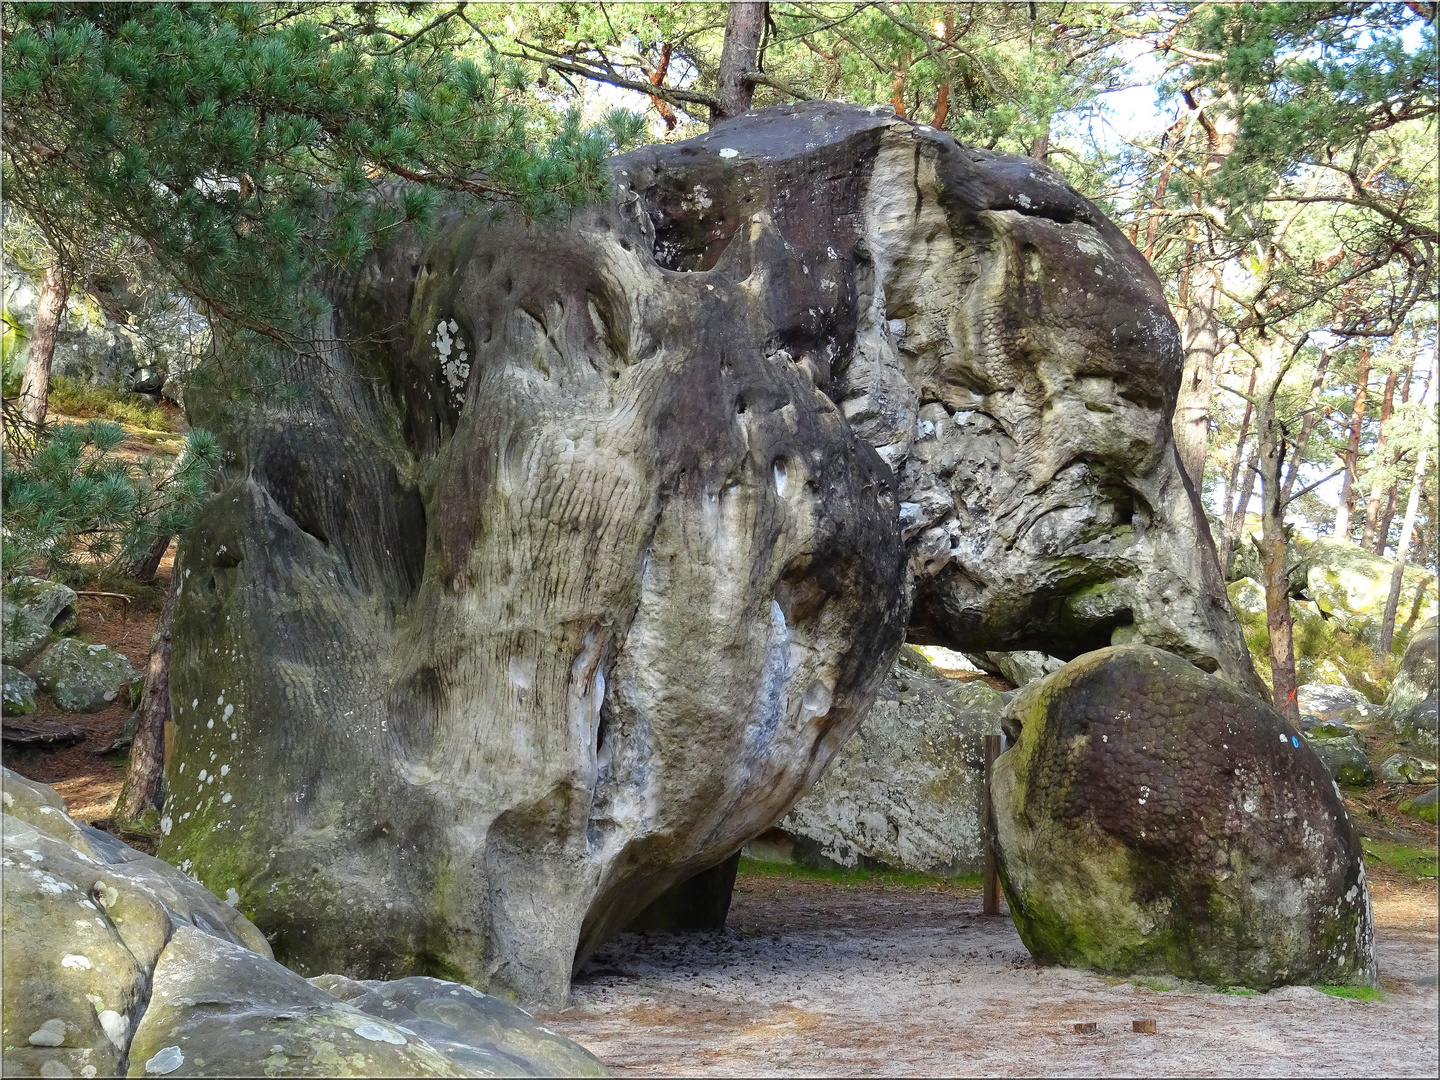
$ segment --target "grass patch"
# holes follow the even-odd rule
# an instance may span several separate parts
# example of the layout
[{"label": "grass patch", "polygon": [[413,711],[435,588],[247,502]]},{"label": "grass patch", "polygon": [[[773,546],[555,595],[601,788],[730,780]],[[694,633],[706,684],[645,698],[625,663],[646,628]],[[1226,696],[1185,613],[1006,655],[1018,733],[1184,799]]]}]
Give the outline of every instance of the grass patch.
[{"label": "grass patch", "polygon": [[1347,999],[1371,1002],[1379,1002],[1384,1000],[1384,995],[1375,988],[1359,986],[1318,985],[1314,988],[1331,996]]},{"label": "grass patch", "polygon": [[1158,979],[1135,979],[1131,980],[1134,985],[1160,992],[1170,992],[1176,990],[1177,986]]},{"label": "grass patch", "polygon": [[1235,996],[1258,996],[1260,992],[1252,988],[1246,987],[1233,987],[1226,985],[1215,986],[1215,992]]},{"label": "grass patch", "polygon": [[1399,812],[1418,819],[1426,821],[1432,824],[1437,824],[1437,805],[1433,803],[1425,806],[1416,806],[1413,801],[1407,800],[1399,804],[1397,808]]},{"label": "grass patch", "polygon": [[976,874],[947,878],[920,873],[881,870],[836,868],[814,868],[785,863],[766,862],[743,857],[739,861],[738,873],[759,877],[826,881],[839,884],[854,885],[876,884],[910,886],[932,886],[941,885],[962,888],[979,888],[983,882],[982,875]]},{"label": "grass patch", "polygon": [[1370,839],[1364,841],[1365,860],[1368,867],[1381,866],[1400,873],[1413,880],[1434,879],[1437,875],[1437,851],[1433,847]]},{"label": "grass patch", "polygon": [[136,394],[120,393],[88,384],[63,376],[57,376],[51,382],[48,401],[53,409],[68,416],[86,419],[105,419],[128,424],[152,431],[172,432],[173,425],[163,409]]}]

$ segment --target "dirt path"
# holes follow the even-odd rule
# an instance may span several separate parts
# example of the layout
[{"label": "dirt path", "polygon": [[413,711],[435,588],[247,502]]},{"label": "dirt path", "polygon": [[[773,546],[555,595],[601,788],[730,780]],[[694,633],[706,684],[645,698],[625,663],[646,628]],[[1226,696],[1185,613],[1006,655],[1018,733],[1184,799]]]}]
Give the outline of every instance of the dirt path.
[{"label": "dirt path", "polygon": [[[543,1014],[549,1027],[588,1046],[620,1076],[681,1075],[1423,1075],[1436,1076],[1440,1055],[1435,887],[1377,881],[1374,891],[1384,1001],[1347,1001],[1300,986],[1247,997],[1191,985],[1166,991],[1086,973],[1037,966],[1023,947],[1008,917],[984,918],[978,892],[945,887],[859,886],[742,874],[726,932],[690,935],[623,935],[592,958],[575,982],[570,1009]],[[1132,1033],[1133,1019],[1155,1019],[1155,1036]],[[1075,1036],[1073,1022],[1098,1023],[1096,1035]]]}]

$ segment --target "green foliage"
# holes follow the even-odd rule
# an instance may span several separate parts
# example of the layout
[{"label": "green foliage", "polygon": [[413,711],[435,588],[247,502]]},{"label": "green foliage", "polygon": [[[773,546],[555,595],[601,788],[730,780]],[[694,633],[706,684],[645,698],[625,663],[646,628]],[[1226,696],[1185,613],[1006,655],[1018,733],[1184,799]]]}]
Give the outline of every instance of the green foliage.
[{"label": "green foliage", "polygon": [[51,382],[49,400],[52,409],[69,417],[85,419],[106,419],[158,432],[171,431],[171,422],[162,408],[135,394],[122,393],[88,384],[63,376],[56,376]]},{"label": "green foliage", "polygon": [[1331,996],[1368,1002],[1383,1002],[1385,998],[1382,992],[1372,987],[1332,985],[1316,985],[1314,989]]},{"label": "green foliage", "polygon": [[[842,99],[861,104],[899,104],[910,118],[940,126],[972,144],[1027,153],[1038,138],[1056,132],[1063,119],[1094,111],[1098,95],[1120,85],[1123,61],[1117,52],[1116,16],[1129,9],[1097,4],[968,5],[962,11],[947,3],[854,4],[773,2],[759,64],[770,81],[755,86],[755,108],[806,96]],[[664,84],[705,98],[715,94],[725,21],[724,3],[674,5],[566,3],[491,9],[496,25],[503,21],[521,47],[514,53],[539,65],[543,80],[553,71],[568,77],[586,69],[601,82],[614,75],[642,84],[665,65]],[[704,102],[680,99],[666,106],[677,120],[686,114],[701,124],[710,118]]]},{"label": "green foliage", "polygon": [[[87,237],[100,227],[138,236],[179,283],[224,318],[274,336],[305,335],[327,306],[310,284],[317,271],[352,268],[377,241],[404,225],[428,226],[447,196],[507,200],[528,215],[558,214],[584,204],[606,188],[603,158],[638,135],[638,121],[619,111],[586,128],[573,113],[547,117],[526,106],[523,72],[494,51],[478,58],[456,54],[462,4],[442,20],[418,5],[336,5],[307,9],[268,4],[9,4],[4,7],[5,193],[38,222],[63,262],[76,266]],[[396,175],[412,182],[409,186],[382,182]]]},{"label": "green foliage", "polygon": [[83,425],[64,424],[45,428],[29,442],[11,425],[0,459],[5,516],[0,568],[6,578],[43,567],[44,575],[78,580],[106,575],[138,562],[158,537],[182,533],[208,493],[208,479],[221,454],[217,443],[206,431],[192,431],[175,466],[165,473],[153,455],[132,463],[116,452],[126,433],[112,421],[93,420]]},{"label": "green foliage", "polygon": [[0,308],[0,358],[0,383],[3,387],[3,396],[8,399],[18,395],[23,375],[28,338],[27,330],[10,311],[8,307]]},{"label": "green foliage", "polygon": [[1413,800],[1407,800],[1399,803],[1397,809],[1402,813],[1421,820],[1427,821],[1432,824],[1437,824],[1437,805],[1433,803],[1423,806],[1417,806]]},{"label": "green foliage", "polygon": [[1367,866],[1383,866],[1396,871],[1413,880],[1434,880],[1437,876],[1437,851],[1433,845],[1425,846],[1367,838],[1364,850]]}]

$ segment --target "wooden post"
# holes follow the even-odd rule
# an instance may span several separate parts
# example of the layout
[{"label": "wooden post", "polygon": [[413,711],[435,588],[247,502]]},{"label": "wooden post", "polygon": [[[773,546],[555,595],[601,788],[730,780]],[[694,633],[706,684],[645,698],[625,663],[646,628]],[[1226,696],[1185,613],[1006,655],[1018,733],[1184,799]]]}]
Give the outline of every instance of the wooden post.
[{"label": "wooden post", "polygon": [[985,739],[985,817],[983,834],[984,856],[983,911],[984,915],[999,915],[999,887],[994,839],[994,814],[991,790],[994,762],[1001,752],[1002,735],[987,735]]}]

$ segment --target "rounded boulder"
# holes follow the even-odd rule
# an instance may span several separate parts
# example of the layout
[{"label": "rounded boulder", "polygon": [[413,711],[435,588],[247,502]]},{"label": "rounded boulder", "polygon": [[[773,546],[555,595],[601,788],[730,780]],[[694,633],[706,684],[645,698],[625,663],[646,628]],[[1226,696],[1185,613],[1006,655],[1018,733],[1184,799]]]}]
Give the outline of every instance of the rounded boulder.
[{"label": "rounded boulder", "polygon": [[55,643],[41,657],[31,672],[37,684],[51,695],[62,712],[87,713],[102,710],[116,701],[126,685],[139,677],[125,656],[103,644],[88,644],[76,638],[67,638]]},{"label": "rounded boulder", "polygon": [[1169,653],[1144,646],[1117,646],[1087,654],[1015,696],[1003,721],[1015,744],[995,761],[993,788],[995,836],[1003,885],[1020,935],[1030,952],[1041,960],[1118,974],[1154,973],[1209,983],[1263,988],[1296,983],[1375,985],[1374,931],[1360,841],[1345,812],[1338,788],[1306,739],[1273,709]]}]

